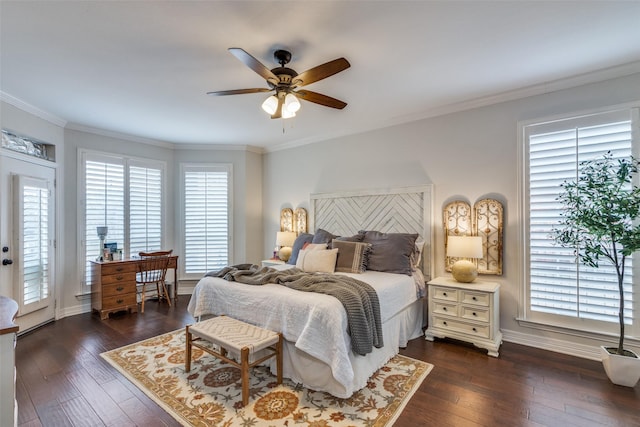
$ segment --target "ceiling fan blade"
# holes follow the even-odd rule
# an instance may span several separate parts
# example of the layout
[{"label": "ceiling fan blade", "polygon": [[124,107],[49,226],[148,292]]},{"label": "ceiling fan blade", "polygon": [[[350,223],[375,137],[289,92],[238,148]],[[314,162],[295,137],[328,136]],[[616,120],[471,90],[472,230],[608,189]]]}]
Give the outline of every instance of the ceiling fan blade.
[{"label": "ceiling fan blade", "polygon": [[306,90],[299,90],[301,91],[294,92],[297,97],[310,102],[329,107],[338,109],[342,109],[347,106],[347,103],[331,97],[318,93]]},{"label": "ceiling fan blade", "polygon": [[344,58],[340,58],[328,62],[305,71],[295,77],[292,83],[293,86],[301,87],[323,79],[340,72],[350,67],[350,63]]},{"label": "ceiling fan blade", "polygon": [[249,88],[247,89],[228,90],[207,92],[207,95],[217,96],[232,95],[255,93],[267,92],[272,91],[272,89],[266,88]]},{"label": "ceiling fan blade", "polygon": [[282,112],[284,101],[284,97],[282,96],[278,96],[278,105],[276,110],[272,116],[271,115],[271,119],[277,119],[282,117]]},{"label": "ceiling fan blade", "polygon": [[228,48],[229,52],[251,69],[255,72],[261,76],[266,80],[276,85],[279,83],[279,78],[269,69],[259,61],[247,52],[240,48]]}]

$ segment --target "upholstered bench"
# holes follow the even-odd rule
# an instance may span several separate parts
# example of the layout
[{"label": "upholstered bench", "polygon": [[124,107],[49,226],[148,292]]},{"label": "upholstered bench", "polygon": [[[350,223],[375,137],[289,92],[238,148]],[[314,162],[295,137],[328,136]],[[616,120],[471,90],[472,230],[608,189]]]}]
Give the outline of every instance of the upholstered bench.
[{"label": "upholstered bench", "polygon": [[[272,357],[276,356],[277,380],[278,384],[282,384],[282,334],[267,330],[226,316],[219,316],[186,326],[186,346],[185,371],[189,372],[191,367],[192,345],[220,359],[241,369],[242,393],[242,400],[243,406],[247,406],[249,394],[249,369]],[[205,345],[198,343],[202,340],[219,346],[220,352]],[[254,361],[254,354],[264,349],[267,354]],[[230,352],[240,359],[240,363],[226,356]]]}]

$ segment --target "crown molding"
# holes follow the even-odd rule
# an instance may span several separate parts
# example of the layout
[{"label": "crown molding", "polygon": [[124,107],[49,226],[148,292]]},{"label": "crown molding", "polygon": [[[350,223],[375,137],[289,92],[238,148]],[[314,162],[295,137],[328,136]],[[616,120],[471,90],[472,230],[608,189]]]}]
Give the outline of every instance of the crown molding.
[{"label": "crown molding", "polygon": [[59,126],[63,128],[67,125],[67,121],[61,118],[43,110],[19,99],[5,92],[0,91],[0,100],[7,103],[21,110],[36,116],[55,125]]}]

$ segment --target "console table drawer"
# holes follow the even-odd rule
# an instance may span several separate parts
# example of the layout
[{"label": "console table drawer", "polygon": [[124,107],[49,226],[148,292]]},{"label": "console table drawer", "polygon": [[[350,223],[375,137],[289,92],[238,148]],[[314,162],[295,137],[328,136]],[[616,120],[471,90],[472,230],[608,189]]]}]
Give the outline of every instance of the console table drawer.
[{"label": "console table drawer", "polygon": [[134,293],[135,295],[136,289],[135,284],[130,282],[125,283],[119,283],[104,285],[102,289],[103,293],[103,297],[108,297],[130,293]]},{"label": "console table drawer", "polygon": [[137,267],[135,263],[125,262],[120,262],[114,261],[116,262],[111,262],[105,263],[101,265],[101,274],[104,276],[116,274],[129,273],[137,273]]},{"label": "console table drawer", "polygon": [[136,293],[130,294],[116,295],[108,297],[103,297],[103,301],[102,310],[108,310],[121,307],[133,306],[137,306]]},{"label": "console table drawer", "polygon": [[120,283],[135,283],[136,277],[136,272],[132,273],[120,273],[102,276],[101,281],[103,286],[108,285]]}]

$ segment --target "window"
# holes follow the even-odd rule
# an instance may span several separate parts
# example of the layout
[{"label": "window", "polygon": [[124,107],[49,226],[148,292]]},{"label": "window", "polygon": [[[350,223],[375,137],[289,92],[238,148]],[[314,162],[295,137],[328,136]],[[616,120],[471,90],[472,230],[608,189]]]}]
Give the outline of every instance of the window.
[{"label": "window", "polygon": [[231,206],[231,165],[183,165],[182,172],[184,196],[183,211],[184,221],[183,225],[184,269],[185,274],[197,277],[208,271],[220,269],[228,265],[230,261],[231,224],[230,220]]},{"label": "window", "polygon": [[[574,250],[556,245],[552,237],[552,228],[558,224],[562,207],[557,198],[561,190],[560,183],[577,178],[581,162],[600,157],[609,151],[616,157],[628,157],[633,153],[631,110],[627,109],[522,126],[525,152],[524,203],[523,212],[528,214],[525,234],[525,287],[524,316],[525,320],[575,329],[606,333],[616,333],[618,326],[618,301],[617,278],[614,267],[603,261],[598,269],[590,268],[579,262]],[[637,310],[634,306],[633,277],[633,258],[629,256],[625,278],[625,323],[633,325]]]},{"label": "window", "polygon": [[163,184],[165,167],[162,162],[141,160],[93,152],[81,151],[81,189],[80,193],[84,195],[81,215],[82,231],[84,244],[81,251],[84,255],[85,262],[83,268],[84,283],[90,286],[90,261],[95,260],[100,254],[100,240],[97,234],[97,227],[108,226],[106,242],[116,243],[118,248],[122,248],[125,256],[134,255],[141,251],[162,250],[164,211]]}]

